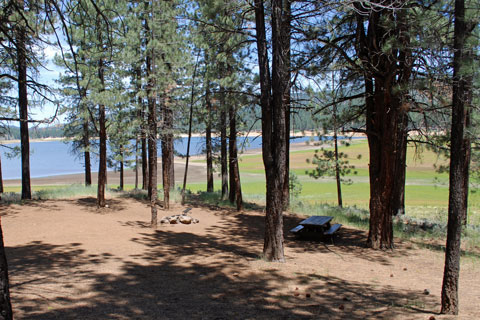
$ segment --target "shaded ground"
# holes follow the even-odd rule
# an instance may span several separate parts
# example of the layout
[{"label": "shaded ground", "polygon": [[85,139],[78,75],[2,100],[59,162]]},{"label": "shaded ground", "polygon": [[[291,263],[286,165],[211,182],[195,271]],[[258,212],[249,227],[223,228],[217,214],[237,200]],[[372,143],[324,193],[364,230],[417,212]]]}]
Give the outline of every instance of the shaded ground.
[{"label": "shaded ground", "polygon": [[[200,224],[159,226],[157,230],[149,229],[150,212],[147,204],[130,199],[114,198],[108,200],[109,208],[97,211],[93,197],[69,200],[37,201],[21,205],[0,206],[10,272],[12,301],[16,319],[312,319],[429,319],[432,315],[437,319],[448,319],[438,315],[443,267],[443,254],[421,249],[410,243],[400,243],[394,252],[372,251],[364,248],[365,233],[344,227],[335,243],[294,240],[287,233],[302,217],[287,215],[285,221],[286,238],[285,242],[286,264],[268,263],[259,258],[262,249],[264,217],[261,212],[236,212],[190,202],[192,216],[200,220]],[[459,319],[479,319],[480,284],[478,260],[463,259],[460,296],[461,312]],[[160,211],[159,216],[181,213],[185,208],[177,205],[168,212]]]}]

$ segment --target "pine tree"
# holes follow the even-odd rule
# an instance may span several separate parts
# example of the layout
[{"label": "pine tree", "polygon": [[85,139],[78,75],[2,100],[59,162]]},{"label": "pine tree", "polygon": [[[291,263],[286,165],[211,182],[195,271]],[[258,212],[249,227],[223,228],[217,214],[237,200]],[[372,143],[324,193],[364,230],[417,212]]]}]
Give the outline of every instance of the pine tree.
[{"label": "pine tree", "polygon": [[471,142],[469,136],[469,114],[472,107],[473,61],[473,47],[468,39],[472,34],[473,29],[478,26],[478,17],[473,14],[472,6],[468,7],[465,0],[456,0],[454,12],[455,19],[453,53],[453,86],[450,155],[450,171],[448,221],[447,240],[445,254],[445,264],[442,288],[442,303],[441,314],[458,314],[459,309],[458,292],[460,269],[460,250],[462,222],[467,212],[468,201],[465,197],[468,193],[469,177],[468,171],[470,159]]},{"label": "pine tree", "polygon": [[271,18],[272,28],[272,69],[270,73],[267,45],[265,17],[263,1],[255,1],[256,40],[257,44],[261,94],[260,102],[262,110],[262,152],[266,175],[266,185],[267,189],[266,202],[266,217],[265,234],[263,254],[268,261],[285,262],[283,244],[283,184],[285,180],[286,168],[286,123],[285,119],[286,109],[285,98],[288,93],[290,83],[289,79],[286,44],[283,40],[287,31],[283,22],[286,17],[282,0],[272,0]]}]

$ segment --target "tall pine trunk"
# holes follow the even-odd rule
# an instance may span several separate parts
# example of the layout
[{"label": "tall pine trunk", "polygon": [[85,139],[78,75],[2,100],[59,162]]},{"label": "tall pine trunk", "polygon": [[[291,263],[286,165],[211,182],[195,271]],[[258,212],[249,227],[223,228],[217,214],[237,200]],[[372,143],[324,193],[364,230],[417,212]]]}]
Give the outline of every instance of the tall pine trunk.
[{"label": "tall pine trunk", "polygon": [[138,189],[139,181],[139,171],[138,173],[139,161],[138,151],[139,149],[139,138],[137,135],[135,143],[135,167],[134,171],[135,175],[135,184],[134,189],[136,190]]},{"label": "tall pine trunk", "polygon": [[284,0],[283,3],[282,26],[283,29],[282,34],[283,49],[286,53],[286,59],[285,61],[288,74],[288,88],[284,98],[285,102],[285,111],[286,133],[287,144],[286,147],[286,169],[283,187],[283,209],[286,210],[290,204],[290,134],[291,102],[291,86],[290,82],[291,74],[291,48],[290,44],[291,36],[291,0]]},{"label": "tall pine trunk", "polygon": [[148,166],[147,137],[147,130],[148,132],[147,126],[143,125],[142,126],[141,148],[142,175],[142,189],[145,190],[149,190],[149,173]]},{"label": "tall pine trunk", "polygon": [[225,110],[226,106],[225,105],[224,89],[221,89],[221,106],[222,110],[220,116],[221,138],[221,152],[220,156],[221,156],[220,162],[221,168],[221,199],[224,200],[228,199],[228,169],[227,146],[227,114]]},{"label": "tall pine trunk", "polygon": [[167,101],[165,101],[162,109],[163,111],[163,116],[162,139],[161,143],[162,153],[162,177],[164,197],[164,208],[168,210],[170,202],[170,192],[172,188],[173,180],[172,182],[173,162],[173,132],[172,134],[173,126],[173,111],[169,107]]},{"label": "tall pine trunk", "polygon": [[[20,128],[21,152],[22,184],[21,199],[31,199],[32,195],[31,192],[30,169],[30,160],[28,122],[28,108],[27,85],[27,63],[26,40],[26,30],[24,26],[19,25],[16,32],[17,40],[17,57],[18,79],[19,110]],[[25,5],[23,0],[18,0],[19,9],[23,11]]]},{"label": "tall pine trunk", "polygon": [[255,0],[256,35],[261,94],[260,101],[262,109],[262,153],[266,176],[266,205],[265,232],[263,253],[266,260],[284,262],[283,213],[283,188],[286,170],[286,144],[285,97],[289,88],[288,65],[286,58],[285,42],[281,40],[285,35],[282,20],[283,14],[282,10],[283,6],[281,0],[272,0],[272,46],[273,50],[272,79],[270,77],[263,1]]},{"label": "tall pine trunk", "polygon": [[124,157],[123,146],[121,146],[121,153],[120,170],[120,175],[119,188],[122,192],[124,189]]},{"label": "tall pine trunk", "polygon": [[[157,95],[155,77],[155,50],[151,47],[148,51],[146,58],[147,87],[148,109],[148,118],[147,122],[148,128],[148,157],[149,163],[148,190],[148,195],[150,200],[151,214],[151,227],[155,229],[158,223],[157,218],[157,200],[158,196],[157,183],[157,118],[156,101]],[[144,20],[144,26],[147,36],[147,49],[148,47],[148,43],[150,39],[154,39],[154,35],[149,26],[147,18]],[[145,2],[145,11],[148,12],[148,8],[149,2]]]},{"label": "tall pine trunk", "polygon": [[229,141],[229,181],[230,183],[229,200],[232,204],[236,203],[237,209],[239,212],[243,207],[243,203],[241,189],[240,176],[238,162],[237,138],[236,119],[236,108],[232,105],[229,110],[230,125],[229,126],[230,130]]},{"label": "tall pine trunk", "polygon": [[147,139],[148,125],[145,114],[145,104],[142,98],[138,97],[138,102],[140,106],[140,110],[139,114],[140,120],[140,127],[141,133],[140,137],[141,147],[141,151],[142,173],[142,190],[150,190],[149,185],[148,155],[147,150],[148,146]]},{"label": "tall pine trunk", "polygon": [[[149,126],[148,135],[148,148],[149,170],[149,175],[148,179],[149,183],[148,193],[150,201],[151,211],[151,227],[156,229],[157,225],[157,199],[158,195],[157,186],[157,124],[156,105],[151,88],[154,88],[154,83],[152,78],[149,81],[148,97],[148,128]],[[150,58],[147,58],[147,69],[151,67],[150,62]]]},{"label": "tall pine trunk", "polygon": [[[107,144],[106,121],[106,114],[105,105],[101,104],[99,106],[99,166],[98,177],[97,200],[97,207],[105,207],[106,203],[105,196],[105,191],[107,179]],[[102,58],[99,61],[99,69],[98,74],[101,85],[102,91],[104,87],[104,64]]]},{"label": "tall pine trunk", "polygon": [[459,308],[458,293],[460,270],[460,251],[462,223],[467,211],[467,203],[465,195],[468,190],[468,174],[465,173],[469,165],[465,159],[469,160],[470,142],[466,125],[469,124],[469,98],[472,90],[470,77],[472,58],[469,52],[470,48],[466,48],[467,40],[473,27],[466,20],[465,0],[455,0],[454,50],[453,65],[454,70],[453,79],[453,89],[450,162],[450,174],[448,220],[444,273],[442,286],[441,313],[446,314],[458,314]]},{"label": "tall pine trunk", "polygon": [[[139,122],[139,126],[137,135],[136,139],[135,150],[135,189],[138,189],[139,181],[139,173],[140,159],[142,163],[142,189],[145,189],[146,185],[146,174],[144,174],[144,170],[145,158],[143,158],[143,151],[142,144],[143,146],[144,130],[144,106],[142,97],[140,96],[141,88],[141,81],[142,75],[140,67],[135,67],[135,83],[137,99],[137,119]],[[142,153],[139,157],[139,148],[142,152]]]},{"label": "tall pine trunk", "polygon": [[84,151],[85,175],[85,185],[89,187],[92,183],[91,168],[90,149],[90,145],[89,128],[88,121],[84,118],[83,125],[83,135],[82,135]]},{"label": "tall pine trunk", "polygon": [[8,266],[5,251],[3,237],[3,233],[1,225],[1,216],[0,218],[0,320],[9,320],[13,319],[13,315],[10,297],[9,289],[9,285]]},{"label": "tall pine trunk", "polygon": [[156,107],[154,99],[150,99],[149,106],[149,113],[148,117],[149,127],[148,143],[149,155],[149,192],[151,212],[151,227],[156,229],[157,225],[157,199],[158,195],[157,186],[157,138]]},{"label": "tall pine trunk", "polygon": [[213,164],[212,140],[212,107],[210,94],[210,83],[207,81],[205,96],[205,100],[207,112],[206,129],[206,151],[207,173],[207,192],[214,192]]},{"label": "tall pine trunk", "polygon": [[403,124],[399,128],[399,143],[397,157],[397,179],[396,190],[393,191],[397,196],[395,199],[393,211],[394,215],[401,215],[405,214],[405,194],[406,172],[407,143],[407,129],[408,119],[406,114],[404,115]]},{"label": "tall pine trunk", "polygon": [[[406,117],[409,107],[406,97],[412,68],[412,58],[409,44],[408,19],[406,10],[395,11],[393,7],[369,11],[358,4],[356,49],[364,68],[365,91],[366,95],[366,127],[370,157],[369,171],[370,179],[370,222],[367,246],[376,249],[390,249],[394,247],[393,234],[393,215],[397,214],[401,188],[399,184],[405,182],[400,179],[401,173],[401,159],[399,155],[404,149],[405,134],[407,122]],[[387,50],[383,50],[393,37],[401,45]],[[364,30],[367,24],[369,29]],[[381,74],[376,70],[382,70]]]}]

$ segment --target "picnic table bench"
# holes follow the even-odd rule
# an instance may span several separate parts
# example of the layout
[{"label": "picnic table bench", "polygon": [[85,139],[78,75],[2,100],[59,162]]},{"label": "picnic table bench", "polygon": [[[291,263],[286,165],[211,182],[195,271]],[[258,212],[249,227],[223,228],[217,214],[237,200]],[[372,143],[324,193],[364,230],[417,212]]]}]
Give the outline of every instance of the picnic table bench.
[{"label": "picnic table bench", "polygon": [[312,216],[300,222],[298,226],[290,230],[290,232],[299,237],[312,237],[325,236],[330,237],[333,244],[333,236],[339,229],[343,225],[339,224],[330,224],[333,217],[329,216]]}]

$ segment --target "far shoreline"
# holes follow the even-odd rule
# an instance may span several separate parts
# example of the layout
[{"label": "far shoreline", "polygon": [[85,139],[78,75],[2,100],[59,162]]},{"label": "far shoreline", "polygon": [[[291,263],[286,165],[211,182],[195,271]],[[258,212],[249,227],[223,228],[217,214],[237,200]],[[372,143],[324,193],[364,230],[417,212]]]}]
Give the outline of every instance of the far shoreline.
[{"label": "far shoreline", "polygon": [[[29,139],[29,142],[42,142],[59,141],[63,141],[67,142],[71,140],[70,138],[66,137],[50,137],[48,138],[41,138]],[[302,131],[291,131],[291,137],[316,137],[319,135],[314,132],[316,131],[308,130]],[[238,135],[240,137],[261,137],[261,131],[251,131],[249,132],[243,132]],[[0,144],[12,144],[21,143],[20,139],[4,140],[0,140]],[[346,135],[354,137],[365,137],[365,135],[360,133],[351,133],[347,134],[338,134],[342,136]],[[200,138],[205,137],[205,133],[192,133],[191,137]],[[188,138],[188,134],[180,134],[176,137],[181,138]],[[220,137],[220,133],[212,133],[212,137]],[[324,136],[333,136],[333,133],[321,134]],[[97,137],[92,139],[99,139]]]},{"label": "far shoreline", "polygon": [[[37,186],[65,185],[78,184],[84,184],[85,180],[84,173],[76,173],[74,174],[63,174],[41,177],[31,178],[31,186]],[[201,164],[193,162],[190,162],[189,169],[188,182],[193,183],[202,182],[206,180],[206,168]],[[175,157],[175,179],[177,184],[183,182],[184,169],[186,157]],[[319,145],[310,141],[306,141],[302,142],[294,142],[290,144],[290,151],[313,150],[319,148]],[[124,184],[135,184],[135,173],[133,169],[126,169],[124,172]],[[108,172],[108,184],[119,185],[119,173],[112,170]],[[21,186],[21,179],[4,179],[3,183],[5,187],[12,187]],[[261,147],[243,151],[240,156],[249,155],[260,155],[262,151]],[[205,155],[194,155],[189,157],[192,160],[200,160],[205,158]],[[92,172],[92,183],[95,184],[97,180],[97,176],[98,172]],[[139,173],[139,184],[141,184],[141,173]],[[161,169],[159,172],[159,180],[161,177]],[[357,139],[361,139],[361,137],[357,135]]]}]

